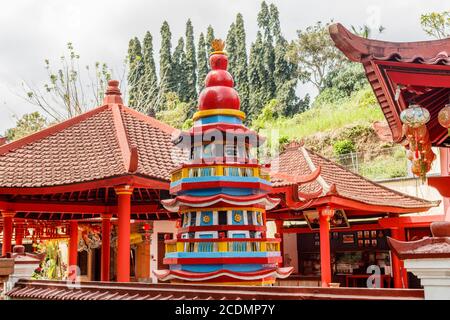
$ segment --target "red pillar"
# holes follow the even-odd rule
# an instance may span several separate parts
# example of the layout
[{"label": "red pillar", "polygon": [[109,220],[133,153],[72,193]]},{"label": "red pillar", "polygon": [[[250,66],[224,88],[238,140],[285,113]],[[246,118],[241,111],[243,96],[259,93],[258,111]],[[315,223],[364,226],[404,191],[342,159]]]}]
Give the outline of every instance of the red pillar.
[{"label": "red pillar", "polygon": [[15,244],[18,245],[22,245],[23,243],[24,230],[24,226],[22,225],[16,225],[15,228],[14,233],[15,231]]},{"label": "red pillar", "polygon": [[126,186],[117,187],[115,190],[118,197],[118,239],[117,262],[117,282],[130,282],[130,226],[131,204],[131,197],[133,190],[131,186],[126,185]]},{"label": "red pillar", "polygon": [[73,220],[71,221],[70,222],[70,232],[69,253],[69,266],[77,266],[78,246],[78,222]]},{"label": "red pillar", "polygon": [[284,265],[284,256],[283,237],[283,220],[275,220],[275,221],[277,232],[280,236],[281,241],[280,244],[280,252],[282,259],[280,263],[278,264],[280,268],[281,267]]},{"label": "red pillar", "polygon": [[[408,284],[407,273],[406,269],[404,267],[403,261],[398,258],[395,254],[392,254],[392,269],[394,281],[394,288],[408,288]],[[406,241],[405,232],[405,228],[391,228],[391,234],[392,238],[402,241]]]},{"label": "red pillar", "polygon": [[321,271],[321,279],[322,287],[329,287],[329,283],[332,281],[331,264],[330,241],[330,225],[329,223],[330,219],[330,215],[325,213],[325,212],[321,210],[319,219],[320,229],[320,249]]},{"label": "red pillar", "polygon": [[3,235],[2,252],[2,256],[4,256],[8,253],[12,253],[12,245],[13,223],[13,218],[15,214],[14,212],[2,212],[3,224]]},{"label": "red pillar", "polygon": [[102,259],[101,266],[101,281],[110,281],[110,236],[111,228],[110,224],[111,214],[102,214],[102,235],[101,258]]}]

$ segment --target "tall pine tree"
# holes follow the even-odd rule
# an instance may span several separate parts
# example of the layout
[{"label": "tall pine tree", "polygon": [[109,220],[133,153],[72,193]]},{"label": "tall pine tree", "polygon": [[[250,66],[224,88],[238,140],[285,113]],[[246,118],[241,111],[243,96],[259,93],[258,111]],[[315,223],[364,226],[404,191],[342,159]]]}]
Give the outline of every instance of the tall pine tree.
[{"label": "tall pine tree", "polygon": [[266,77],[266,72],[264,64],[264,48],[263,44],[262,35],[258,30],[256,39],[254,43],[252,43],[250,51],[248,72],[249,88],[249,106],[247,114],[248,120],[250,120],[257,116],[259,112],[264,106],[268,102],[266,96],[265,88],[263,84],[264,82],[264,77]]},{"label": "tall pine tree", "polygon": [[265,90],[265,98],[267,102],[275,97],[275,83],[274,79],[275,61],[275,55],[273,43],[273,40],[270,22],[270,12],[266,2],[264,0],[261,4],[261,8],[257,18],[258,25],[263,34],[263,50],[262,54],[264,63],[265,75],[262,80],[263,80],[262,84]]},{"label": "tall pine tree", "polygon": [[203,33],[201,33],[199,37],[199,40],[197,50],[197,64],[198,70],[197,84],[198,92],[200,92],[204,87],[204,82],[207,74],[209,70],[208,69],[208,55],[207,48],[210,46],[206,46],[205,39]]},{"label": "tall pine tree", "polygon": [[[143,45],[144,76],[144,83],[142,87],[144,91],[143,94],[146,95],[146,102],[152,102],[156,101],[156,95],[158,94],[158,90],[156,90],[157,85],[157,78],[154,58],[153,53],[153,39],[151,33],[147,31],[144,38]],[[153,105],[149,107],[149,112],[153,117],[160,107]]]},{"label": "tall pine tree", "polygon": [[236,56],[236,67],[233,75],[235,80],[235,85],[236,89],[239,93],[241,102],[241,110],[247,113],[249,109],[249,104],[248,69],[247,57],[246,44],[246,37],[243,16],[239,12],[236,17],[235,26]]},{"label": "tall pine tree", "polygon": [[142,49],[141,44],[138,38],[134,37],[129,41],[128,56],[128,67],[129,71],[127,76],[127,80],[129,89],[129,93],[128,104],[130,107],[134,107],[138,98],[139,92],[139,85],[142,78],[144,74],[144,66],[142,54]]},{"label": "tall pine tree", "polygon": [[208,50],[208,54],[214,51],[214,49],[212,47],[212,42],[215,38],[214,34],[214,30],[212,26],[210,24],[207,29],[206,42],[206,43]]},{"label": "tall pine tree", "polygon": [[194,33],[192,23],[189,18],[186,24],[186,66],[185,64],[186,72],[186,85],[184,97],[184,101],[190,103],[194,106],[197,99],[197,92],[196,88],[197,82],[197,69],[196,54],[194,40]]},{"label": "tall pine tree", "polygon": [[171,33],[169,25],[166,20],[164,21],[160,30],[161,36],[160,59],[159,63],[160,67],[160,89],[162,93],[166,93],[174,90],[175,85],[172,67],[171,45]]},{"label": "tall pine tree", "polygon": [[233,75],[235,74],[236,68],[236,49],[237,51],[236,44],[236,40],[235,25],[233,22],[230,26],[225,42],[226,46],[225,48],[228,56],[228,71]]},{"label": "tall pine tree", "polygon": [[187,81],[188,73],[187,75],[186,60],[186,54],[184,48],[184,41],[183,37],[180,37],[174,51],[172,58],[172,68],[174,76],[174,85],[173,90],[178,96],[181,101],[186,102],[187,100],[186,90],[188,86]]}]

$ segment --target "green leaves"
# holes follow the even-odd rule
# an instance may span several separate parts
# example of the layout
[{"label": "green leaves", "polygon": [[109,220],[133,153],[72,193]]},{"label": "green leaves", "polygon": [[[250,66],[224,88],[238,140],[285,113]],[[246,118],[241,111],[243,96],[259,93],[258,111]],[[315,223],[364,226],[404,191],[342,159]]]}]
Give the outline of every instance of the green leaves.
[{"label": "green leaves", "polygon": [[420,21],[422,28],[428,35],[437,39],[441,39],[445,38],[450,37],[450,11],[445,11],[441,12],[433,12],[426,14],[421,15]]}]

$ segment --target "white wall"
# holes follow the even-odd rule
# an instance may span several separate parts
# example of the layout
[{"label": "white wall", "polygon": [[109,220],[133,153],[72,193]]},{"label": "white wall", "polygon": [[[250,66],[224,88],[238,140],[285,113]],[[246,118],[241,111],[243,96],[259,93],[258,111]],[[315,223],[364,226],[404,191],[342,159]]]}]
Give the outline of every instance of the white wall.
[{"label": "white wall", "polygon": [[[157,269],[158,264],[157,260],[158,256],[157,247],[158,249],[158,233],[171,233],[176,234],[176,221],[154,221],[153,226],[153,232],[151,236],[150,255],[150,271],[152,282],[157,282],[157,279],[154,275],[152,271]],[[168,265],[167,268],[168,270]]]}]

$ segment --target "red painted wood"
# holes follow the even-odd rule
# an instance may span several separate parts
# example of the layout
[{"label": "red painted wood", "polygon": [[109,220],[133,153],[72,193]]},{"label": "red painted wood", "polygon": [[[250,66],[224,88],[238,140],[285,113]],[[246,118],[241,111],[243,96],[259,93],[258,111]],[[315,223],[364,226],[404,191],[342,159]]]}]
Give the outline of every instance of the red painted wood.
[{"label": "red painted wood", "polygon": [[[392,263],[394,283],[394,288],[408,288],[408,284],[407,273],[406,269],[404,267],[403,261],[398,258],[396,254],[392,254]],[[406,241],[405,230],[404,228],[391,228],[391,234],[392,238],[401,241]]]},{"label": "red painted wood", "polygon": [[102,235],[101,258],[101,281],[110,281],[110,241],[111,225],[110,223],[111,215],[102,215]]},{"label": "red painted wood", "polygon": [[2,214],[3,218],[3,235],[2,252],[2,256],[4,256],[8,253],[12,253],[12,244],[13,224],[13,216],[8,213],[4,213]]},{"label": "red painted wood", "polygon": [[179,229],[179,234],[188,232],[205,231],[211,231],[232,230],[240,230],[261,231],[266,231],[266,227],[264,226],[248,225],[213,225],[209,226],[198,226],[184,227],[186,228]]},{"label": "red painted wood", "polygon": [[[70,231],[69,252],[69,268],[71,265],[73,269],[75,267],[79,264],[77,264],[78,246],[78,222],[73,220],[71,221],[70,222]],[[76,277],[76,274],[74,274],[73,277]]]},{"label": "red painted wood", "polygon": [[130,226],[131,204],[131,192],[118,192],[118,238],[117,261],[117,282],[129,282],[130,278]]},{"label": "red painted wood", "polygon": [[331,263],[330,242],[330,238],[329,234],[330,230],[330,225],[329,223],[330,217],[320,213],[319,223],[320,225],[320,249],[321,271],[321,279],[322,287],[329,287],[329,283],[332,282]]}]

